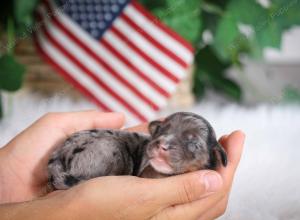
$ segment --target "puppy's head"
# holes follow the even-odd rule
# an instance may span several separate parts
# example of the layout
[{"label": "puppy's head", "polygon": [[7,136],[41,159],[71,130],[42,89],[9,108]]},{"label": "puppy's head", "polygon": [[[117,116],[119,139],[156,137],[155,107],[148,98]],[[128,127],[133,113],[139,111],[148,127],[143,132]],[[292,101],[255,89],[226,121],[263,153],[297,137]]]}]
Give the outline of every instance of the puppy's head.
[{"label": "puppy's head", "polygon": [[172,175],[203,169],[215,169],[221,162],[225,167],[227,163],[227,157],[225,152],[216,139],[215,132],[209,123],[202,117],[193,113],[183,112],[179,112],[169,116],[163,121],[154,121],[149,124],[149,131],[152,137],[152,141],[147,145],[147,153],[151,166],[159,173]]}]

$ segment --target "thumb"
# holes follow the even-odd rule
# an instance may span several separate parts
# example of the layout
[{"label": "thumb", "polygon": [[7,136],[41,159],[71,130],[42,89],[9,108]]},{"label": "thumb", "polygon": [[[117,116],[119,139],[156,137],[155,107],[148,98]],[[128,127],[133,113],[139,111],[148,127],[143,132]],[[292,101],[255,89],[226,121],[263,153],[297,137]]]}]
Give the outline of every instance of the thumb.
[{"label": "thumb", "polygon": [[181,175],[165,178],[154,180],[156,181],[153,185],[153,193],[160,196],[157,197],[159,203],[163,206],[167,207],[173,205],[186,203],[194,201],[200,199],[221,189],[223,181],[219,173],[212,171],[207,170],[199,171]]}]

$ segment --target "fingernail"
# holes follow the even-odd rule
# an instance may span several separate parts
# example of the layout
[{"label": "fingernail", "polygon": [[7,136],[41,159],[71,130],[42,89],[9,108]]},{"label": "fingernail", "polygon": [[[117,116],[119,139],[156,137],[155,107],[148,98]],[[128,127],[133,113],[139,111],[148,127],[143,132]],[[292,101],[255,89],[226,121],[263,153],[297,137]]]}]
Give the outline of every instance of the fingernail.
[{"label": "fingernail", "polygon": [[204,182],[206,187],[206,191],[209,192],[215,192],[219,190],[221,188],[222,184],[222,180],[221,176],[214,172],[207,172],[204,176]]}]

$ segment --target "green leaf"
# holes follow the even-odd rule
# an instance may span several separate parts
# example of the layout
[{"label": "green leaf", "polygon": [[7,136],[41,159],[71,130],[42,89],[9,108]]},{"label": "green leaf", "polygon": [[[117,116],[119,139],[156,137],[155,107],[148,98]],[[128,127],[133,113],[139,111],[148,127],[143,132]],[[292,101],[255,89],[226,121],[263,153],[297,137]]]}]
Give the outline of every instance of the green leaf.
[{"label": "green leaf", "polygon": [[206,73],[199,68],[197,68],[194,74],[194,80],[193,91],[195,95],[198,99],[202,98],[204,96],[206,87],[205,82],[205,81],[202,76],[204,76],[208,73]]},{"label": "green leaf", "polygon": [[223,77],[216,77],[212,75],[211,80],[212,78],[213,87],[217,90],[231,98],[232,98],[236,101],[241,101],[242,96],[242,92],[241,89],[238,84],[233,81],[233,80]]},{"label": "green leaf", "polygon": [[152,10],[163,7],[166,7],[167,3],[166,0],[139,0],[139,4],[140,3],[149,10],[151,11]]},{"label": "green leaf", "polygon": [[228,4],[231,0],[204,0],[205,3],[212,5],[214,5],[219,8],[223,10],[225,10],[225,8],[226,8]]},{"label": "green leaf", "polygon": [[254,0],[231,0],[227,7],[224,15],[220,21],[217,27],[215,35],[215,40],[213,43],[214,48],[222,59],[236,61],[241,53],[250,53],[253,55],[261,57],[262,51],[262,44],[268,43],[267,39],[272,39],[265,36],[262,29],[260,32],[263,36],[263,40],[256,40],[256,33],[254,33],[253,40],[251,37],[247,37],[240,32],[239,27],[240,24],[244,24],[252,26],[254,29],[263,21],[267,18],[267,10],[260,5]]},{"label": "green leaf", "polygon": [[216,32],[217,26],[221,18],[219,15],[208,13],[204,11],[203,10],[201,14],[202,26],[202,33],[205,30],[210,30],[213,35],[214,37]]},{"label": "green leaf", "polygon": [[[219,23],[216,32],[214,47],[218,53],[223,59],[230,58],[234,58],[242,51],[247,53],[254,58],[262,58],[263,49],[266,47],[280,48],[283,31],[295,25],[300,24],[300,1],[296,0],[287,1],[285,0],[277,0],[271,1],[271,5],[269,8],[265,8],[258,4],[256,0],[231,0],[226,9],[224,16]],[[250,25],[254,31],[254,35],[247,38],[240,35],[238,28],[238,24],[245,24]],[[247,50],[240,50],[241,46],[245,48],[246,45]],[[241,41],[243,44],[238,43]],[[246,38],[240,41],[242,38]]]},{"label": "green leaf", "polygon": [[288,29],[291,27],[295,25],[299,25],[300,23],[300,12],[299,14],[300,8],[300,1],[298,0],[292,0],[288,1],[284,0],[272,0],[271,2],[271,6],[269,10],[269,20],[279,24],[283,31],[284,30]]},{"label": "green leaf", "polygon": [[272,22],[265,27],[264,30],[258,31],[256,33],[256,39],[258,43],[258,44],[262,49],[269,46],[270,47],[277,48],[279,49],[281,44],[282,34],[282,30],[277,23],[273,22]]},{"label": "green leaf", "polygon": [[38,0],[13,0],[14,2],[14,13],[15,21],[18,26],[19,33],[23,32],[24,31],[33,24],[33,12],[38,2]]},{"label": "green leaf", "polygon": [[0,59],[0,90],[15,91],[19,89],[21,87],[25,70],[24,66],[20,64],[15,60],[13,56],[9,55],[3,55]]},{"label": "green leaf", "polygon": [[234,17],[228,13],[226,13],[222,20],[219,22],[215,35],[213,46],[215,50],[218,54],[223,60],[228,60],[232,57],[233,57],[236,52],[240,46],[239,42],[242,35],[241,34],[238,28],[237,23]]},{"label": "green leaf", "polygon": [[3,110],[2,97],[1,90],[0,92],[0,119],[3,118]]},{"label": "green leaf", "polygon": [[203,1],[202,6],[201,4],[201,9],[207,13],[212,14],[221,15],[223,12],[222,8],[219,6],[213,3],[207,1]]},{"label": "green leaf", "polygon": [[283,92],[283,101],[288,102],[300,103],[300,90],[290,86],[289,86],[285,88]]},{"label": "green leaf", "polygon": [[226,96],[231,98],[237,101],[240,101],[242,94],[240,87],[233,81],[229,79],[224,75],[226,71],[231,64],[230,62],[225,62],[216,55],[214,50],[211,47],[207,46],[198,51],[196,55],[196,68],[194,76],[194,86],[193,90],[195,94],[198,98],[202,97],[205,91],[205,89],[210,88],[214,89],[220,92]]},{"label": "green leaf", "polygon": [[170,0],[166,0],[167,6],[156,9],[151,12],[157,16],[160,20],[172,29],[178,33],[184,38],[195,45],[197,45],[199,41],[201,32],[201,25],[202,25],[200,17],[201,12],[200,7],[201,1],[197,0],[180,0],[176,1]]},{"label": "green leaf", "polygon": [[5,27],[7,24],[7,17],[11,16],[13,13],[13,4],[11,0],[1,0],[0,15],[0,22],[3,27]]},{"label": "green leaf", "polygon": [[226,69],[230,66],[230,63],[229,62],[225,62],[220,59],[219,58],[215,53],[215,52],[210,46],[206,46],[198,51],[196,55],[195,60],[197,64],[200,69],[215,75],[221,75],[224,71]]}]

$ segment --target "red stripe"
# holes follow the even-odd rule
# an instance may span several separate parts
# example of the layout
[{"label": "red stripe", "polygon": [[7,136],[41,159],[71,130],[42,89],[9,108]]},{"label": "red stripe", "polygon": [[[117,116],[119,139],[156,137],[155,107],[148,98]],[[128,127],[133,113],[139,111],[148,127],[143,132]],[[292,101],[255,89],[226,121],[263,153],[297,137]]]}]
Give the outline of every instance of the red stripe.
[{"label": "red stripe", "polygon": [[[151,107],[156,111],[160,110],[159,109],[159,105],[158,107],[156,104],[143,94],[135,87],[128,81],[117,72],[106,62],[92,50],[83,42],[78,38],[69,30],[62,24],[58,21],[56,16],[53,16],[50,18],[57,27],[61,30],[70,38],[91,56],[97,61],[106,69],[120,81],[128,87],[138,96],[142,99]],[[154,82],[149,82],[149,80],[147,77],[143,77],[143,75],[138,73],[137,71],[132,71],[137,75],[138,75],[142,78],[151,86],[163,95],[165,96],[164,92],[163,91],[162,93],[160,88],[156,88],[159,86],[154,85],[153,87]],[[46,2],[45,3],[46,9],[52,11],[50,5]]]},{"label": "red stripe", "polygon": [[68,51],[55,40],[50,34],[47,29],[43,26],[42,29],[44,33],[50,42],[67,57],[77,66],[85,73],[91,77],[96,83],[104,89],[111,95],[113,96],[121,103],[131,112],[137,116],[141,121],[147,121],[147,119],[128,103],[120,96],[113,90],[102,81],[84,65]]},{"label": "red stripe", "polygon": [[111,111],[109,112],[113,111],[103,103],[87,89],[71,76],[71,74],[69,73],[63,68],[54,61],[43,49],[40,45],[38,41],[38,36],[37,38],[36,33],[34,33],[34,37],[33,37],[37,50],[41,55],[46,62],[47,62],[58,71],[56,72],[59,73],[64,79],[68,81],[72,84],[78,89],[87,97],[105,111]]},{"label": "red stripe", "polygon": [[117,79],[122,83],[125,85],[153,109],[154,110],[158,112],[159,108],[156,104],[143,94],[127,80],[113,69],[112,67],[99,56],[95,53],[85,44],[80,40],[71,32],[68,30],[59,22],[58,21],[56,17],[52,17],[52,20],[54,24],[70,38],[84,50],[93,58],[103,67]]},{"label": "red stripe", "polygon": [[145,60],[149,63],[154,67],[168,78],[174,82],[177,83],[179,82],[179,78],[178,78],[155,61],[149,56],[139,48],[133,43],[123,34],[117,29],[113,26],[112,26],[110,30],[114,33],[125,43],[132,49],[136,52],[141,56],[142,56],[144,60]]},{"label": "red stripe", "polygon": [[164,53],[184,68],[188,68],[188,64],[174,53],[170,50],[164,46],[160,42],[155,39],[148,33],[139,26],[129,17],[125,14],[123,13],[121,16],[122,19],[129,25],[133,27],[133,29],[137,31],[138,32],[162,52]]},{"label": "red stripe", "polygon": [[171,96],[168,92],[155,83],[152,79],[147,76],[135,66],[132,62],[127,59],[120,53],[114,48],[111,46],[109,42],[108,42],[103,38],[101,38],[100,43],[116,56],[120,60],[125,64],[131,69],[135,72],[139,74],[138,75],[146,81],[154,88],[167,98]]},{"label": "red stripe", "polygon": [[135,7],[136,10],[140,12],[152,23],[158,27],[163,31],[173,38],[185,47],[192,53],[194,52],[194,50],[190,43],[188,42],[177,33],[172,30],[161,22],[160,23],[159,19],[154,16],[150,13],[144,8],[135,0],[132,0],[132,6]]}]

